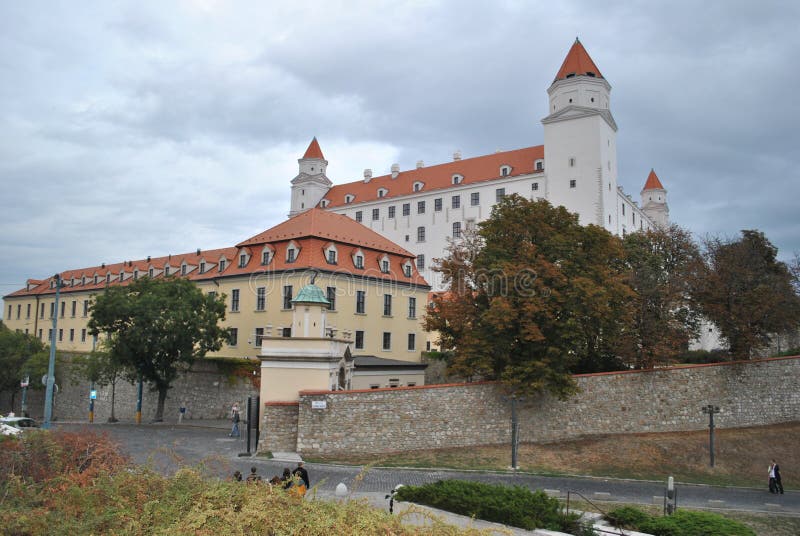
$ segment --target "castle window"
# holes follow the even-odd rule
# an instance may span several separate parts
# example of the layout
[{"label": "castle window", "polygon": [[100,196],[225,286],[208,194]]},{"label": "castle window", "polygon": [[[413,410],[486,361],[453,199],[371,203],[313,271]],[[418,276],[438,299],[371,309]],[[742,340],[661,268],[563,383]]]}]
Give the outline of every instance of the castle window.
[{"label": "castle window", "polygon": [[402,215],[405,216],[411,215],[410,214],[410,203],[404,203],[402,206]]},{"label": "castle window", "polygon": [[456,174],[455,173],[452,177],[452,184],[456,185],[457,184],[461,184],[463,180],[463,176]]},{"label": "castle window", "polygon": [[417,192],[422,190],[424,186],[424,183],[422,182],[415,182],[413,185],[413,191]]},{"label": "castle window", "polygon": [[540,159],[535,162],[535,169],[538,171],[543,171],[543,160]]},{"label": "castle window", "polygon": [[384,188],[380,188],[377,192],[378,197],[381,198],[385,197],[388,192],[388,190]]},{"label": "castle window", "polygon": [[380,212],[378,208],[374,208],[376,209],[372,209],[372,220],[375,221],[379,220],[380,218],[379,212]]},{"label": "castle window", "polygon": [[350,204],[354,199],[354,196],[350,194],[346,194],[348,195],[345,195],[344,200],[346,204]]},{"label": "castle window", "polygon": [[538,182],[534,182],[533,184],[532,182],[532,189],[533,191],[537,191],[539,186]]},{"label": "castle window", "polygon": [[354,260],[354,264],[357,269],[363,269],[364,267],[364,257],[360,254],[355,256]]},{"label": "castle window", "polygon": [[426,205],[425,201],[418,201],[417,206],[417,213],[420,214],[424,214],[426,210]]},{"label": "castle window", "polygon": [[292,308],[293,289],[292,285],[285,285],[283,288],[283,309],[288,310]]},{"label": "castle window", "polygon": [[412,267],[410,263],[406,263],[403,268],[404,270],[404,275],[407,277],[411,277],[412,273]]},{"label": "castle window", "polygon": [[415,334],[411,333],[412,334],[408,334],[408,350],[410,351],[414,351],[415,349]]},{"label": "castle window", "polygon": [[388,209],[388,218],[391,219],[395,218],[395,206],[389,206]]},{"label": "castle window", "polygon": [[328,264],[337,264],[336,254],[336,250],[332,248],[327,251],[327,260]]},{"label": "castle window", "polygon": [[453,195],[451,199],[451,208],[456,209],[460,208],[460,195]]},{"label": "castle window", "polygon": [[365,332],[361,330],[357,330],[355,333],[355,348],[358,349],[364,349],[364,334]]},{"label": "castle window", "polygon": [[236,346],[238,342],[238,328],[229,328],[229,338],[228,342],[229,346]]},{"label": "castle window", "polygon": [[269,264],[270,258],[270,251],[265,249],[262,253],[262,265],[266,265]]},{"label": "castle window", "polygon": [[[266,306],[266,287],[257,287],[256,310],[258,311],[264,311]],[[260,346],[260,344],[257,345]]]},{"label": "castle window", "polygon": [[384,273],[389,273],[390,269],[389,259],[383,259],[381,262],[381,271]]},{"label": "castle window", "polygon": [[437,211],[437,212],[442,210],[442,204],[443,206],[442,198],[438,198],[434,200],[434,210]]},{"label": "castle window", "polygon": [[576,181],[575,179],[571,179],[569,182],[570,189],[571,188],[576,188]]},{"label": "castle window", "polygon": [[575,157],[570,157],[569,160],[569,167],[575,167],[576,161]]},{"label": "castle window", "polygon": [[239,257],[239,266],[240,268],[244,268],[246,266],[247,262],[247,257],[246,253],[242,253]]},{"label": "castle window", "polygon": [[501,176],[509,176],[511,172],[511,167],[509,166],[505,165],[500,168],[500,172]]},{"label": "castle window", "polygon": [[330,201],[326,199],[322,199],[324,200],[321,200],[320,205],[322,208],[326,208],[328,206],[329,202]]},{"label": "castle window", "polygon": [[355,214],[355,221],[360,222],[362,222],[363,218],[363,212],[361,211],[357,211]]},{"label": "castle window", "polygon": [[421,226],[417,228],[417,242],[424,242],[425,240],[425,226]]},{"label": "castle window", "polygon": [[329,302],[328,309],[334,311],[336,310],[336,287],[326,287],[326,297]]},{"label": "castle window", "polygon": [[423,270],[425,267],[425,256],[423,255],[418,255],[416,258],[416,262],[418,270]]},{"label": "castle window", "polygon": [[501,202],[504,197],[505,197],[505,188],[499,188],[497,189],[496,190],[496,202]]},{"label": "castle window", "polygon": [[478,206],[480,203],[480,192],[472,192],[470,195],[470,202],[471,206]]},{"label": "castle window", "polygon": [[386,351],[390,351],[391,349],[391,333],[389,332],[383,332],[382,337],[382,350]]},{"label": "castle window", "polygon": [[232,289],[231,300],[231,312],[238,312],[240,304],[240,289]]},{"label": "castle window", "polygon": [[291,263],[295,262],[296,258],[296,250],[292,247],[291,247],[287,249],[287,263]]},{"label": "castle window", "polygon": [[452,225],[452,234],[453,238],[460,238],[461,236],[461,222],[454,222]]},{"label": "castle window", "polygon": [[622,214],[624,217],[625,213],[625,206],[623,203],[622,208]]}]

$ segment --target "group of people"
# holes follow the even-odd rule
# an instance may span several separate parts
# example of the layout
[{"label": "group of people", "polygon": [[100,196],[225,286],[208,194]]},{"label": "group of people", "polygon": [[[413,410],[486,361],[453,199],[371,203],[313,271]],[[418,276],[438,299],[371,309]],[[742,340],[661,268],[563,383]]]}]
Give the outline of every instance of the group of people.
[{"label": "group of people", "polygon": [[[293,471],[288,467],[283,470],[282,476],[277,475],[269,480],[269,485],[280,486],[284,489],[289,490],[298,496],[303,497],[310,486],[309,474],[301,460]],[[262,481],[262,477],[257,472],[257,468],[252,466],[249,474],[245,479],[240,471],[235,471],[233,475],[233,479],[240,482],[244,479],[249,483],[258,483]]]},{"label": "group of people", "polygon": [[783,494],[784,492],[781,479],[780,469],[775,459],[772,459],[771,463],[768,470],[769,482],[768,480],[770,493],[779,494]]}]

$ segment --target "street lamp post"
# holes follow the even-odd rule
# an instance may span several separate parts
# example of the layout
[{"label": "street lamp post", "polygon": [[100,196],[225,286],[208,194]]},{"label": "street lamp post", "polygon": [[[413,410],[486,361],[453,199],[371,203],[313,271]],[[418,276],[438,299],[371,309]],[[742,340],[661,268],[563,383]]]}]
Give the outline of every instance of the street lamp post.
[{"label": "street lamp post", "polygon": [[714,415],[720,412],[720,407],[709,404],[702,408],[703,413],[709,415],[709,439],[710,461],[710,467],[714,468],[715,464],[714,430],[715,428]]},{"label": "street lamp post", "polygon": [[42,427],[46,429],[50,428],[51,424],[53,405],[53,395],[55,380],[55,364],[57,333],[57,323],[59,308],[60,290],[62,283],[60,276],[57,273],[54,277],[56,290],[53,314],[52,330],[50,344],[50,351],[48,367],[48,372],[46,384],[46,391],[44,419]]}]

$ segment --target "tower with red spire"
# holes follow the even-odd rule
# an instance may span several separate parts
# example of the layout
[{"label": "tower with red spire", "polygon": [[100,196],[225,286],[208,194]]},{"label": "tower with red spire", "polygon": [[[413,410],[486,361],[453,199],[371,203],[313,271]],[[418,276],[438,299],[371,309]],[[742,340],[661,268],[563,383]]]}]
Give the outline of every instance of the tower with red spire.
[{"label": "tower with red spire", "polygon": [[292,195],[291,200],[291,207],[289,215],[291,217],[310,209],[316,206],[332,186],[332,182],[325,175],[328,162],[325,158],[316,137],[314,136],[302,158],[298,159],[299,173],[291,182]]},{"label": "tower with red spire", "polygon": [[641,204],[643,212],[657,225],[664,227],[669,226],[669,209],[667,203],[667,191],[652,168],[641,192]]},{"label": "tower with red spire", "polygon": [[547,186],[549,198],[556,199],[571,211],[579,213],[581,224],[596,224],[614,233],[621,232],[618,212],[616,132],[617,126],[610,110],[610,93],[611,87],[580,41],[576,38],[548,90],[549,100],[549,115],[543,119],[545,166],[548,179]]}]

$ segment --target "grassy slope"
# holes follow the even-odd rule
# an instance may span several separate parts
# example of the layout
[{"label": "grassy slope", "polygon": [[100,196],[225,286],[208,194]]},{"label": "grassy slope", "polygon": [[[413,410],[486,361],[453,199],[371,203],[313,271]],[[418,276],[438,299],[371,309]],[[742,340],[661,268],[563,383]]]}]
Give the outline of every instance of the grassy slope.
[{"label": "grassy slope", "polygon": [[[708,431],[672,433],[613,435],[548,444],[521,444],[518,459],[522,471],[550,474],[575,474],[656,480],[663,480],[666,475],[671,475],[681,482],[760,487],[766,487],[767,469],[771,458],[776,458],[781,466],[784,485],[787,489],[800,489],[798,473],[800,469],[800,422],[768,426],[716,430],[716,467],[709,467]],[[324,460],[348,463],[420,467],[436,467],[462,469],[507,469],[510,464],[510,446],[494,446],[406,452],[377,457],[357,456]]]}]

